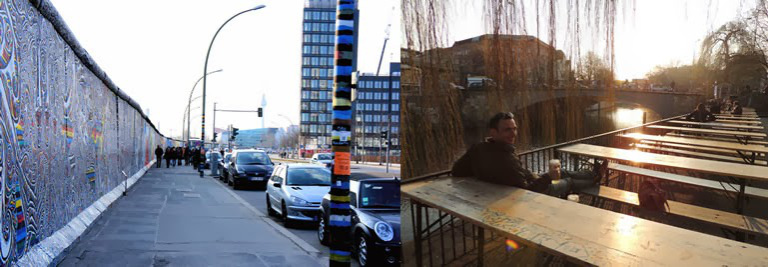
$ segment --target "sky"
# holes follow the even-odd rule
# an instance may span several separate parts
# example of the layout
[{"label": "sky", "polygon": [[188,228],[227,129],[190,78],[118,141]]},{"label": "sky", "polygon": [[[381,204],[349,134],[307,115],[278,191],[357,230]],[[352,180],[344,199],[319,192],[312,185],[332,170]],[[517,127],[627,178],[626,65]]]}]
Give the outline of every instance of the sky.
[{"label": "sky", "polygon": [[[299,123],[302,25],[304,0],[263,0],[259,1],[231,0],[222,1],[178,0],[153,1],[145,0],[124,1],[108,0],[50,0],[78,41],[118,87],[139,103],[155,125],[165,136],[180,136],[184,111],[194,84],[203,74],[206,53],[214,33],[228,18],[244,10],[263,4],[265,8],[240,15],[228,23],[217,36],[212,48],[207,71],[224,70],[207,76],[206,111],[206,139],[212,135],[214,101],[219,109],[255,110],[262,104],[262,95],[266,97],[264,126],[269,127],[284,127]],[[358,49],[358,70],[375,74],[385,37],[386,26],[391,23],[391,40],[400,40],[400,0],[359,0],[360,19]],[[241,129],[260,128],[262,122],[255,113],[229,113],[217,112],[215,126],[222,129],[231,124]],[[387,47],[382,64],[382,73],[388,73],[388,62],[399,62],[400,56],[396,41],[392,41]],[[199,136],[200,128],[201,99],[192,102],[191,121],[192,137]],[[203,82],[196,87],[193,97],[201,95]]]},{"label": "sky", "polygon": [[[656,66],[666,66],[672,64],[690,64],[700,48],[701,41],[706,34],[715,30],[725,23],[736,18],[739,13],[748,10],[752,3],[750,0],[630,0],[620,1],[614,38],[616,73],[617,79],[625,79],[642,78]],[[448,46],[457,41],[470,38],[487,33],[482,14],[485,0],[445,0],[449,3],[448,16],[451,20],[447,23],[448,33]],[[565,36],[565,26],[557,26],[556,47],[565,51],[567,56],[572,45],[565,43],[570,42]],[[593,50],[599,54],[604,54],[606,46],[604,42],[595,44],[587,41],[583,36],[580,44],[582,56],[586,51]],[[527,3],[528,34],[536,36],[533,0],[522,0]],[[574,1],[557,1],[560,5],[558,14],[566,14],[564,6]],[[549,39],[542,28],[540,38],[548,43]],[[543,5],[549,1],[539,1]],[[566,15],[560,15],[560,19],[564,19]],[[405,42],[401,41],[401,46],[405,46]]]}]

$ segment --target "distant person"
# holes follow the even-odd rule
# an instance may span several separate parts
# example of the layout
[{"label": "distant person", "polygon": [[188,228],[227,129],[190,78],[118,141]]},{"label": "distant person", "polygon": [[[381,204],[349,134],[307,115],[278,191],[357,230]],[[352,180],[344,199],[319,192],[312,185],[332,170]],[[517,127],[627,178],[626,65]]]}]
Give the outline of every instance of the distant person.
[{"label": "distant person", "polygon": [[192,152],[191,157],[193,168],[193,169],[197,170],[198,169],[199,157],[199,151],[196,147]]},{"label": "distant person", "polygon": [[743,111],[739,101],[734,101],[734,105],[732,110],[731,113],[731,114],[736,115],[742,115]]},{"label": "distant person", "polygon": [[[549,161],[549,168],[547,173],[540,175],[540,177],[551,181],[551,182],[546,193],[551,196],[562,198],[566,197],[569,193],[576,192],[598,185],[600,181],[600,178],[607,176],[607,173],[599,174],[592,171],[585,170],[579,171],[569,171],[561,167],[561,162],[557,159],[553,159]],[[608,169],[604,169],[605,172]]]},{"label": "distant person", "polygon": [[714,115],[708,111],[706,109],[704,105],[705,104],[698,104],[696,109],[692,112],[686,116],[686,119],[691,121],[702,122],[708,122],[713,121],[716,119]]},{"label": "distant person", "polygon": [[171,162],[171,147],[166,147],[165,154],[164,152],[164,157],[166,161],[166,168],[170,168]]},{"label": "distant person", "polygon": [[183,166],[182,164],[183,152],[181,147],[176,147],[176,165],[179,166]]},{"label": "distant person", "polygon": [[[488,125],[490,132],[490,137],[483,142],[472,146],[460,159],[455,162],[452,168],[452,175],[460,177],[473,177],[486,182],[517,187],[545,194],[550,188],[552,176],[542,178],[523,167],[521,162],[516,154],[514,145],[517,134],[517,126],[512,113],[505,113],[499,113],[492,117]],[[594,173],[607,173],[607,160],[600,164],[596,164]],[[593,178],[599,181],[601,177]]]},{"label": "distant person", "polygon": [[163,149],[158,145],[155,151],[156,158],[157,164],[156,168],[161,168],[162,164],[163,157]]}]

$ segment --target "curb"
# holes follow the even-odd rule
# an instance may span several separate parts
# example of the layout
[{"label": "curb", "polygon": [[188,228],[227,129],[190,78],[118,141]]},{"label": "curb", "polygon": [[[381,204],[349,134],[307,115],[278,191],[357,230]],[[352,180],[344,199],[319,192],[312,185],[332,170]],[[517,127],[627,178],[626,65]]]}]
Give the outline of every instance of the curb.
[{"label": "curb", "polygon": [[14,266],[55,266],[61,261],[74,243],[80,240],[80,238],[99,217],[118,199],[122,196],[122,192],[125,191],[126,182],[129,190],[153,165],[157,161],[153,160],[124,182],[120,183],[108,193],[101,197],[59,229],[50,236],[44,239],[27,252],[24,256],[17,260]]}]

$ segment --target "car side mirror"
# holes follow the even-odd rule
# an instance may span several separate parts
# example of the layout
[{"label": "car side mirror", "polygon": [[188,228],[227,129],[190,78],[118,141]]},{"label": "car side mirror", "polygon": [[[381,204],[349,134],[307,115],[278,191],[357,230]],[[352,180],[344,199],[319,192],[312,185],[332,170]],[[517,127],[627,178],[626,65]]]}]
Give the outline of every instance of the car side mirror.
[{"label": "car side mirror", "polygon": [[277,188],[281,188],[281,184],[279,183],[274,183],[273,186]]}]

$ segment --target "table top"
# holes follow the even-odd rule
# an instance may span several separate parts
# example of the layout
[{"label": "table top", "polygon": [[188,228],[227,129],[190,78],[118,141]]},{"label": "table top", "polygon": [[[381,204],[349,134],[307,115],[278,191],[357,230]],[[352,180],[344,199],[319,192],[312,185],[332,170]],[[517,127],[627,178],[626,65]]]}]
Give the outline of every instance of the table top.
[{"label": "table top", "polygon": [[624,161],[630,161],[641,164],[646,164],[665,167],[688,170],[695,172],[727,176],[746,179],[768,181],[768,167],[755,165],[749,165],[738,163],[726,162],[686,157],[658,154],[639,151],[584,144],[576,144],[570,146],[558,149],[559,151],[573,154]]},{"label": "table top", "polygon": [[472,178],[447,177],[401,185],[403,195],[457,216],[467,221],[506,236],[518,242],[559,255],[564,255],[585,264],[604,266],[729,266],[768,265],[768,249],[761,247],[675,227],[581,204],[517,188],[486,183]]},{"label": "table top", "polygon": [[762,124],[761,121],[755,120],[736,120],[720,119],[716,119],[715,122],[720,123],[740,124],[755,124],[759,125]]},{"label": "table top", "polygon": [[664,136],[650,135],[638,133],[631,133],[618,136],[622,137],[631,138],[639,140],[647,140],[671,143],[694,145],[706,147],[730,149],[738,151],[747,152],[768,153],[768,147],[760,145],[748,144],[747,145],[731,142],[718,141],[670,136]]},{"label": "table top", "polygon": [[734,128],[739,129],[761,130],[764,129],[762,126],[755,126],[738,124],[728,123],[706,122],[683,121],[679,120],[672,120],[667,123],[686,125],[696,125],[712,127]]},{"label": "table top", "polygon": [[655,125],[651,125],[646,128],[663,129],[681,131],[685,132],[702,133],[724,135],[730,135],[752,137],[766,137],[765,133],[750,132],[742,131],[717,130],[713,129],[704,129],[700,128],[680,127],[669,126]]}]

